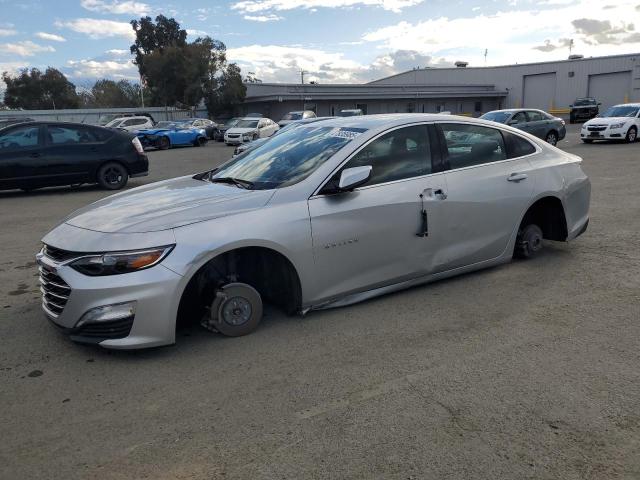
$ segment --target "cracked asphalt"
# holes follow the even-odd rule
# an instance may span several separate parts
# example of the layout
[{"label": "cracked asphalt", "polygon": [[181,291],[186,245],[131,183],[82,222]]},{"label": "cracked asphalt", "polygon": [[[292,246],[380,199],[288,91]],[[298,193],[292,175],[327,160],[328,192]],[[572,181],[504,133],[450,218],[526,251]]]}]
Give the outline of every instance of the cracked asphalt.
[{"label": "cracked asphalt", "polygon": [[[242,338],[225,338],[194,327],[180,332],[176,346],[137,352],[114,352],[72,343],[49,325],[41,314],[34,258],[41,237],[69,212],[108,194],[94,187],[48,189],[30,193],[0,192],[0,422],[0,479],[467,479],[639,479],[640,471],[640,144],[579,144],[576,126],[570,126],[568,138],[559,146],[584,158],[584,168],[592,180],[591,222],[587,232],[571,244],[548,243],[542,256],[532,261],[521,261],[394,294],[352,306],[291,318],[271,309],[257,332]],[[232,150],[219,143],[204,147],[150,153],[151,177],[131,180],[130,187],[173,176],[200,171],[229,157]]]}]

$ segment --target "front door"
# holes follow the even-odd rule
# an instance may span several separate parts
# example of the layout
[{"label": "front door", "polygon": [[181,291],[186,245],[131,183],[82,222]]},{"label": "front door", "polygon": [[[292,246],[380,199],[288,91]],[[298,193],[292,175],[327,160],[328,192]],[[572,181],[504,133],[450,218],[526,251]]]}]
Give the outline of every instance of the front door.
[{"label": "front door", "polygon": [[[345,164],[343,168],[368,165],[372,166],[372,176],[368,183],[350,192],[325,194],[339,179],[339,170],[321,192],[309,200],[314,254],[320,298],[327,299],[349,292],[362,291],[423,275],[431,271],[439,261],[438,255],[444,221],[441,207],[446,190],[445,179],[443,173],[433,173],[431,149],[427,124],[395,129],[372,140]],[[422,214],[423,208],[426,212],[426,219]]]},{"label": "front door", "polygon": [[79,183],[89,180],[92,168],[101,152],[103,145],[96,136],[94,130],[81,126],[70,125],[48,124],[45,136],[46,140],[47,167],[48,181],[56,184]]},{"label": "front door", "polygon": [[[507,152],[503,135],[500,130],[489,127],[460,123],[444,123],[438,125],[444,147],[444,163],[448,169],[445,174],[448,191],[446,202],[447,239],[443,252],[446,261],[444,269],[448,270],[496,258],[503,254],[513,233],[518,226],[533,196],[533,181],[532,168],[527,157],[509,158],[513,154]],[[517,135],[505,134],[527,144],[519,151],[526,152],[527,145],[535,153],[535,148],[527,141]]]},{"label": "front door", "polygon": [[0,133],[0,188],[17,188],[30,185],[34,178],[39,172],[43,157],[41,127],[37,125],[26,125],[9,128]]}]

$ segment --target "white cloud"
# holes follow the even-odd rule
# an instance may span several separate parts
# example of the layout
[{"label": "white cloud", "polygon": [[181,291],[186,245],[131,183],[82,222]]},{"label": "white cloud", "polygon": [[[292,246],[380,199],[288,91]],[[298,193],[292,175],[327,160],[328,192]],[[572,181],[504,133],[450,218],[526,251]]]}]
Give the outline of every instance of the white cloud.
[{"label": "white cloud", "polygon": [[130,55],[130,51],[125,49],[111,49],[104,52],[108,55],[117,57],[128,56]]},{"label": "white cloud", "polygon": [[112,37],[125,37],[130,39],[134,38],[135,34],[130,24],[126,22],[120,22],[108,20],[85,18],[79,18],[68,21],[59,21],[55,22],[55,26],[68,28],[76,32],[83,33],[94,39],[98,39]]},{"label": "white cloud", "polygon": [[17,34],[17,31],[11,28],[0,28],[0,37],[5,36],[11,36]]},{"label": "white cloud", "polygon": [[51,46],[45,46],[37,44],[31,41],[20,41],[20,42],[0,44],[0,52],[4,54],[12,54],[24,57],[28,57],[33,56],[38,53],[49,52],[55,52],[55,48]]},{"label": "white cloud", "polygon": [[71,60],[67,61],[67,72],[70,77],[77,78],[104,78],[127,79],[138,80],[138,74],[137,67],[129,60],[118,61],[116,60],[109,60],[101,61],[93,59],[83,59],[79,60]]},{"label": "white cloud", "polygon": [[[413,49],[426,54],[444,56],[449,60],[467,60],[476,65],[484,65],[483,50],[488,49],[487,64],[506,64],[518,62],[540,61],[563,58],[569,53],[567,39],[574,39],[574,52],[592,56],[613,54],[635,51],[640,47],[640,36],[633,32],[634,26],[627,23],[629,14],[638,0],[618,0],[614,8],[603,9],[600,0],[583,0],[578,4],[562,5],[546,9],[499,12],[493,15],[482,14],[472,17],[450,19],[443,17],[411,23],[405,21],[375,30],[364,35],[363,40],[377,44],[378,48],[389,50]],[[543,45],[541,40],[535,40],[536,35],[550,40]],[[563,54],[556,52],[550,58],[550,53],[562,47]],[[583,22],[576,24],[571,23],[579,20]],[[557,41],[559,47],[553,48]]]},{"label": "white cloud", "polygon": [[151,10],[149,5],[145,3],[127,0],[125,1],[114,0],[110,1],[104,0],[81,0],[80,4],[84,8],[93,12],[119,14],[128,14],[142,16],[148,14]]},{"label": "white cloud", "polygon": [[263,82],[299,82],[301,69],[307,72],[306,77],[310,80],[316,80],[320,83],[361,83],[408,70],[414,67],[444,66],[442,59],[434,60],[430,57],[411,50],[406,50],[378,55],[371,64],[364,64],[345,58],[342,53],[309,48],[302,46],[253,45],[228,50],[227,55],[230,60],[238,63],[244,72],[253,71]]},{"label": "white cloud", "polygon": [[37,37],[46,40],[60,42],[66,42],[65,38],[59,35],[43,32],[38,32],[34,35]]},{"label": "white cloud", "polygon": [[243,15],[245,20],[261,22],[278,21],[283,19],[283,17],[273,14],[270,14],[266,15]]},{"label": "white cloud", "polygon": [[244,0],[232,4],[231,8],[245,14],[290,10],[297,9],[332,8],[340,8],[360,6],[373,6],[382,8],[389,11],[398,12],[405,8],[419,4],[424,2],[424,0]]},{"label": "white cloud", "polygon": [[186,29],[187,34],[194,37],[203,37],[208,35],[209,34],[205,31],[196,29]]}]

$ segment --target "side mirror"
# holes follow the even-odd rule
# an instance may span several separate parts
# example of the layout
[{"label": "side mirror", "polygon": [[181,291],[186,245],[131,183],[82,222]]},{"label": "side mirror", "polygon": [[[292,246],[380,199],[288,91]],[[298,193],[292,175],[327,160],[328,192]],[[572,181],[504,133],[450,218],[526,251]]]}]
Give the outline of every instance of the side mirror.
[{"label": "side mirror", "polygon": [[575,105],[571,104],[570,103],[569,108],[573,108],[574,106]]},{"label": "side mirror", "polygon": [[371,176],[372,166],[361,166],[359,167],[355,167],[344,169],[341,173],[338,187],[340,191],[351,191],[369,181]]}]

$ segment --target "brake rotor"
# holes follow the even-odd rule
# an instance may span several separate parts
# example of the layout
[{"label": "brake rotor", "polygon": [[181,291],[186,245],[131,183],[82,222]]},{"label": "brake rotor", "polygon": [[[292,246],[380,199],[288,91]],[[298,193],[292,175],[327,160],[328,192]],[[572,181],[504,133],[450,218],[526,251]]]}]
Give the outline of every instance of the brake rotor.
[{"label": "brake rotor", "polygon": [[248,334],[256,328],[262,318],[263,307],[260,295],[252,286],[244,283],[230,283],[217,290],[216,295],[210,307],[209,312],[202,323],[205,328],[216,331],[228,336],[238,336]]}]

